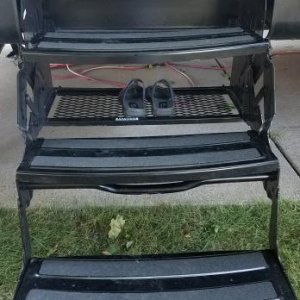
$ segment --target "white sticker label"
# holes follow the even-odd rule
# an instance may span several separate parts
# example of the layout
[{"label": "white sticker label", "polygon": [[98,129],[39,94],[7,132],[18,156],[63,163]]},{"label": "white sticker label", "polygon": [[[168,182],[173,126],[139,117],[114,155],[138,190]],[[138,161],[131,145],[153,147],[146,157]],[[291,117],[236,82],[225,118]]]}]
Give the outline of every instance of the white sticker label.
[{"label": "white sticker label", "polygon": [[137,117],[119,117],[114,120],[118,121],[137,121],[140,119]]}]

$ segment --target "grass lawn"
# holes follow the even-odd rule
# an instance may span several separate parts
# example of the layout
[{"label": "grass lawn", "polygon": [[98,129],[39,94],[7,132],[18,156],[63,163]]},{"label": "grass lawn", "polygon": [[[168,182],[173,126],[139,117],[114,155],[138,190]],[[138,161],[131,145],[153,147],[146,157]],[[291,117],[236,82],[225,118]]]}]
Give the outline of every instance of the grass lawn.
[{"label": "grass lawn", "polygon": [[[33,238],[34,256],[41,256],[120,254],[138,254],[187,252],[217,250],[258,249],[267,247],[267,232],[269,216],[269,205],[261,203],[249,206],[213,206],[209,207],[181,206],[162,206],[147,208],[88,208],[73,210],[35,209],[29,211],[29,216]],[[0,209],[0,300],[11,300],[13,292],[20,269],[21,249],[19,234],[17,212],[12,209]],[[283,201],[281,205],[281,225],[280,246],[285,265],[293,285],[300,298],[300,203]],[[125,224],[120,234],[115,240],[108,237],[111,220],[119,214],[124,218]]]}]

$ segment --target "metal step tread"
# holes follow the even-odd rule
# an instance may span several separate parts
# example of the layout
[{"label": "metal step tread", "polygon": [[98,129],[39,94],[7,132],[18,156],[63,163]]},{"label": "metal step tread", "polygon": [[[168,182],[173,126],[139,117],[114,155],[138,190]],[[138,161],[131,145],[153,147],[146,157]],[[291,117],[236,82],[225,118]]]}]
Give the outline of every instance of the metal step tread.
[{"label": "metal step tread", "polygon": [[84,185],[149,183],[215,179],[239,176],[252,176],[271,173],[278,171],[278,162],[276,158],[264,143],[263,139],[254,132],[243,132],[212,134],[204,134],[181,136],[163,136],[151,137],[121,138],[86,139],[55,139],[49,140],[39,139],[28,145],[26,149],[24,158],[17,172],[17,179],[20,184],[78,184]]},{"label": "metal step tread", "polygon": [[237,121],[241,120],[239,113],[234,104],[236,96],[231,88],[227,87],[202,88],[197,87],[193,88],[175,88],[175,115],[163,117],[154,116],[153,114],[151,101],[145,100],[144,104],[145,110],[145,117],[128,117],[124,113],[122,104],[119,99],[120,89],[99,89],[67,88],[61,88],[54,90],[53,103],[51,108],[48,114],[47,125],[56,126],[85,125],[89,126],[94,125],[131,125],[188,123]]},{"label": "metal step tread", "polygon": [[133,30],[130,32],[122,32],[122,30],[117,30],[89,32],[65,32],[59,31],[49,32],[44,35],[39,37],[33,44],[29,44],[29,48],[40,50],[71,51],[88,51],[111,52],[133,52],[154,51],[187,50],[210,47],[211,48],[230,45],[250,44],[262,41],[261,37],[250,32],[248,32],[239,27],[223,27],[219,28],[195,28],[191,29],[187,28],[179,29],[145,31],[141,30]]},{"label": "metal step tread", "polygon": [[15,300],[49,300],[88,299],[92,300],[137,299],[174,299],[178,300],[185,299],[192,300],[196,299],[211,300],[272,300],[278,299],[285,300],[292,300],[296,299],[278,260],[274,252],[266,250],[253,252],[239,252],[154,256],[128,257],[99,257],[32,259],[27,265],[21,277],[16,294]]},{"label": "metal step tread", "polygon": [[134,41],[149,39],[153,38],[170,39],[176,39],[179,37],[183,38],[188,39],[195,37],[200,37],[220,35],[239,35],[244,34],[245,30],[240,27],[215,27],[210,28],[187,28],[183,29],[177,28],[155,29],[134,29],[130,30],[126,29],[111,30],[83,31],[70,31],[57,29],[56,31],[51,32],[47,32],[44,36],[44,38],[49,39],[58,40],[56,39],[77,40],[83,39],[88,40],[95,41],[95,39],[105,40],[120,41],[120,40],[125,41],[136,40]]},{"label": "metal step tread", "polygon": [[206,58],[221,57],[225,57],[258,53],[265,53],[268,51],[269,43],[256,33],[238,26],[224,26],[222,27],[187,27],[143,29],[134,29],[122,30],[118,29],[104,30],[56,30],[44,33],[34,37],[30,34],[25,34],[25,39],[28,43],[24,46],[23,53],[26,60],[33,61],[54,61],[58,63],[73,63],[81,61],[81,63],[99,63],[107,61],[118,63],[155,63],[172,60],[193,59],[200,57]]}]

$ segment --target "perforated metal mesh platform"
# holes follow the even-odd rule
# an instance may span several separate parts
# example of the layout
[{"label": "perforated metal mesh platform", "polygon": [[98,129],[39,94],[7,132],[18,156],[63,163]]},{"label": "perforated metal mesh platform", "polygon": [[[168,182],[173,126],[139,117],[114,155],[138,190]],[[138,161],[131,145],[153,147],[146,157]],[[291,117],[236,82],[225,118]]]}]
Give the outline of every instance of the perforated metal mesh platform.
[{"label": "perforated metal mesh platform", "polygon": [[153,116],[151,103],[145,100],[146,114],[146,118],[128,118],[124,115],[122,105],[118,97],[120,91],[115,89],[91,90],[60,90],[56,96],[51,110],[49,116],[49,121],[63,121],[86,122],[93,121],[103,122],[107,121],[121,123],[119,122],[150,121],[161,120],[178,122],[187,121],[195,121],[204,118],[238,118],[239,114],[234,105],[230,95],[222,90],[205,90],[197,88],[193,89],[179,89],[175,90],[176,96],[175,104],[176,108],[176,112],[174,117],[163,117],[158,118]]}]

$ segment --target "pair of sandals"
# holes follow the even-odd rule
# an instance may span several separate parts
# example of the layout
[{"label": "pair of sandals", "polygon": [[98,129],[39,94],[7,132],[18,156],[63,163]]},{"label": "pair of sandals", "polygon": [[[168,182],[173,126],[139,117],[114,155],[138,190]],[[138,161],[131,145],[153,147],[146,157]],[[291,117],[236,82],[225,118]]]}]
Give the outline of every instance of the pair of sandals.
[{"label": "pair of sandals", "polygon": [[152,103],[152,107],[153,115],[158,117],[167,116],[175,116],[175,95],[173,90],[171,86],[168,81],[164,80],[157,81],[154,85],[149,87],[145,88],[142,80],[138,79],[134,79],[129,82],[126,88],[121,91],[119,98],[123,106],[123,110],[126,117],[146,117],[146,111],[145,100],[148,99]]}]

